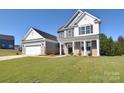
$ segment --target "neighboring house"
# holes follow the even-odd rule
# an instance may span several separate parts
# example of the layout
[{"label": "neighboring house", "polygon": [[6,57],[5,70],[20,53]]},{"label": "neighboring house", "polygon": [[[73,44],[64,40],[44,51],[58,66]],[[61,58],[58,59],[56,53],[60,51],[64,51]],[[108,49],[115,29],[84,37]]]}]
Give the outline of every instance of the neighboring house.
[{"label": "neighboring house", "polygon": [[14,49],[14,36],[6,35],[4,35],[0,34],[0,49]]},{"label": "neighboring house", "polygon": [[58,53],[58,44],[56,36],[51,35],[45,32],[39,30],[35,28],[30,28],[29,30],[24,37],[24,39],[22,41],[22,53],[28,55],[43,55],[50,54],[54,54]]},{"label": "neighboring house", "polygon": [[60,46],[60,55],[64,53],[66,55],[70,54],[77,55],[87,56],[89,55],[96,56],[100,56],[100,46],[99,41],[100,25],[100,21],[102,21],[98,18],[86,12],[82,12],[81,10],[78,10],[65,25],[58,29],[58,41],[60,45],[59,48]]}]

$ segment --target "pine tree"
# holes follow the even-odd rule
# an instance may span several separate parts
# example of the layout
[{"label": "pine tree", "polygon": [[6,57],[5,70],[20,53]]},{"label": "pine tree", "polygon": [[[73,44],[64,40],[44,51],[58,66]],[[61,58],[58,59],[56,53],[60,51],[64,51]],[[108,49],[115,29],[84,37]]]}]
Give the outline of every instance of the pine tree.
[{"label": "pine tree", "polygon": [[100,53],[101,55],[105,55],[107,50],[106,49],[107,37],[104,33],[101,33],[100,36]]}]

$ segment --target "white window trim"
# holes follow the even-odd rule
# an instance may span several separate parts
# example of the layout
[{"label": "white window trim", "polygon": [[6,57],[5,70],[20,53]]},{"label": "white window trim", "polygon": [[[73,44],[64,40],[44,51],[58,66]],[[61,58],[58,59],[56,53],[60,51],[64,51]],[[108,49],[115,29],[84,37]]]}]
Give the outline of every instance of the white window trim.
[{"label": "white window trim", "polygon": [[86,33],[86,26],[90,26],[91,28],[92,24],[85,24],[80,26],[79,25],[79,29],[80,27],[85,27],[85,34],[80,34],[80,29],[79,30],[79,36],[90,35],[94,34],[93,33],[93,30],[92,33]]},{"label": "white window trim", "polygon": [[[66,38],[69,38],[74,37],[74,28],[70,28],[70,29],[67,29],[66,32]],[[68,30],[72,31],[71,32],[71,33],[72,34],[68,33]],[[69,36],[70,35],[72,36]]]},{"label": "white window trim", "polygon": [[[65,38],[64,35],[64,31],[62,31],[58,33],[58,37],[61,39]],[[62,34],[63,32],[63,36]]]},{"label": "white window trim", "polygon": [[[85,35],[86,33],[86,27],[84,26],[80,26],[82,27],[79,27],[79,35]],[[81,28],[84,27],[85,32],[83,33],[85,34],[80,34],[80,28]]]}]

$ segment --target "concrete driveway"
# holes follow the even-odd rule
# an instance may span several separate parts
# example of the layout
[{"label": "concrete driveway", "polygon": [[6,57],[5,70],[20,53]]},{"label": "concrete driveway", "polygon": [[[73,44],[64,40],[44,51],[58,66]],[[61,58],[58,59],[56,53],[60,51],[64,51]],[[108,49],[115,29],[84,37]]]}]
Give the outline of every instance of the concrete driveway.
[{"label": "concrete driveway", "polygon": [[0,56],[0,61],[13,59],[25,57],[28,57],[25,55],[13,55],[11,56]]}]

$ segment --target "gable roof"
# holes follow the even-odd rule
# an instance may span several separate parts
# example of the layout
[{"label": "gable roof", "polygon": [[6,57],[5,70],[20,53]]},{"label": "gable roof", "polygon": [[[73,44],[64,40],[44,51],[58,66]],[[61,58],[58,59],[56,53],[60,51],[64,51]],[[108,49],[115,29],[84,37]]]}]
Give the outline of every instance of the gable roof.
[{"label": "gable roof", "polygon": [[75,13],[67,22],[63,27],[66,27],[67,26],[76,18],[79,13],[83,14],[81,13],[84,13],[80,10],[77,10]]},{"label": "gable roof", "polygon": [[14,40],[14,36],[8,35],[6,35],[0,34],[0,39],[5,40]]},{"label": "gable roof", "polygon": [[[88,15],[93,18],[99,21],[100,23],[101,20],[97,17],[96,17],[85,11],[86,12],[84,12],[79,9],[80,10],[77,10],[75,14],[68,20],[66,24],[58,29],[58,30],[62,30],[64,28],[68,27],[69,25],[70,24],[74,21],[75,21],[75,25],[76,24],[85,16],[83,15]],[[74,20],[77,16],[79,17],[76,19],[78,20]],[[80,15],[79,14],[80,12]],[[78,16],[78,15],[79,15],[79,16]]]},{"label": "gable roof", "polygon": [[56,36],[50,34],[40,30],[36,28],[32,28],[34,27],[31,28],[35,30],[35,31],[46,39],[48,39],[52,40],[57,41],[57,40]]}]

